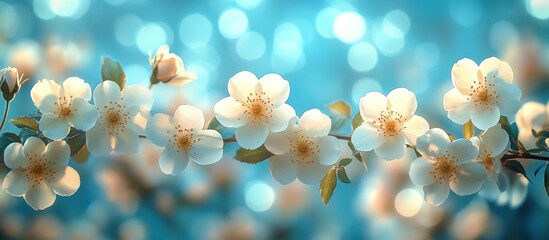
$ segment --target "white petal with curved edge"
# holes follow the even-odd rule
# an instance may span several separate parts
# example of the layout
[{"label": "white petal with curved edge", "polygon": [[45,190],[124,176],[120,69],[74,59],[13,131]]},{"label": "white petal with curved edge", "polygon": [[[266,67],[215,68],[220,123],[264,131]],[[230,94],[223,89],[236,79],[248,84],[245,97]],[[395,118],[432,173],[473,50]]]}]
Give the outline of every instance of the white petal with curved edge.
[{"label": "white petal with curved edge", "polygon": [[200,130],[195,136],[196,142],[192,146],[189,157],[195,162],[202,165],[207,165],[212,164],[218,162],[222,158],[223,154],[223,139],[219,132],[212,130]]},{"label": "white petal with curved edge", "polygon": [[415,112],[417,108],[417,102],[416,97],[414,93],[405,88],[398,88],[393,90],[387,95],[387,99],[391,102],[391,110],[401,114],[404,118],[408,118],[412,116]]},{"label": "white petal with curved edge", "polygon": [[[52,80],[43,79],[43,80],[38,81],[32,88],[30,92],[32,101],[36,107],[40,108],[43,103],[44,99],[49,96],[54,96],[55,100],[57,100],[57,98],[61,96],[61,86],[54,81]],[[50,105],[51,103],[49,100],[46,104]]]},{"label": "white petal with curved edge", "polygon": [[146,132],[147,138],[153,143],[158,146],[163,147],[168,145],[168,140],[174,137],[172,135],[175,130],[175,126],[173,120],[174,119],[166,114],[158,113],[153,116],[147,123]]},{"label": "white petal with curved edge", "polygon": [[367,123],[363,123],[363,124],[356,128],[352,133],[351,140],[356,149],[360,151],[369,151],[374,149],[381,145],[384,141],[383,137],[379,134],[378,130]]},{"label": "white petal with curved edge", "polygon": [[499,122],[500,116],[499,106],[494,106],[486,107],[480,106],[476,109],[473,109],[472,113],[471,114],[471,120],[476,127],[482,130],[484,130],[495,125]]},{"label": "white petal with curved edge", "polygon": [[520,89],[517,85],[502,82],[498,81],[500,82],[496,82],[495,88],[497,93],[500,97],[498,99],[498,106],[502,115],[507,116],[514,116],[520,108],[521,104],[520,99],[522,94]]},{"label": "white petal with curved edge", "polygon": [[102,82],[98,84],[93,93],[94,103],[97,107],[101,107],[105,105],[109,104],[109,102],[113,102],[116,103],[120,101],[121,94],[120,92],[120,88],[117,83],[116,83],[112,81],[108,80]]},{"label": "white petal with curved edge", "polygon": [[470,162],[476,159],[477,159],[479,153],[477,148],[473,146],[472,142],[468,140],[462,139],[458,139],[449,143],[447,146],[447,151],[450,156],[453,156],[457,158],[458,162]]},{"label": "white petal with curved edge", "polygon": [[58,97],[54,95],[50,95],[43,98],[41,103],[39,107],[38,105],[37,107],[42,114],[53,114],[57,115],[58,114],[58,110],[57,105]]},{"label": "white petal with curved edge", "polygon": [[436,181],[430,173],[434,168],[434,165],[423,157],[420,157],[411,162],[409,173],[409,175],[411,180],[414,185],[419,186],[424,186],[432,184]]},{"label": "white petal with curved edge", "polygon": [[269,133],[269,130],[267,126],[260,126],[262,125],[256,126],[251,124],[247,124],[238,128],[235,133],[236,140],[241,147],[248,149],[256,149],[266,142],[266,140]]},{"label": "white petal with curved edge", "polygon": [[229,95],[236,100],[240,102],[246,102],[248,96],[254,93],[256,86],[259,82],[256,76],[252,73],[248,71],[241,71],[229,79],[228,86]]},{"label": "white petal with curved edge", "polygon": [[547,118],[546,106],[540,103],[536,102],[525,102],[516,115],[516,122],[517,126],[521,132],[531,133],[531,129],[540,130],[546,122]]},{"label": "white petal with curved edge", "polygon": [[58,118],[58,117],[50,113],[46,114],[43,114],[39,122],[39,128],[43,133],[45,137],[55,140],[59,140],[65,138],[68,134],[70,130],[70,126],[66,120]]},{"label": "white petal with curved edge", "polygon": [[278,74],[270,73],[272,74],[267,74],[260,78],[259,81],[262,86],[263,91],[267,97],[269,97],[271,101],[274,105],[275,108],[286,102],[289,96],[290,92],[290,88],[289,83]]},{"label": "white petal with curved edge", "polygon": [[44,152],[46,147],[44,143],[40,138],[36,137],[29,137],[25,142],[23,146],[23,152],[27,155],[35,156],[36,155],[40,156]]},{"label": "white petal with curved edge", "polygon": [[287,104],[281,104],[280,107],[273,109],[271,119],[269,120],[270,128],[272,132],[279,132],[285,130],[288,126],[289,123],[292,118],[296,117],[296,114],[294,108]]},{"label": "white petal with curved edge", "polygon": [[387,98],[382,94],[378,92],[368,92],[365,96],[361,98],[359,103],[360,113],[363,120],[367,122],[372,121],[378,118],[382,111],[387,111],[388,105],[389,104]]},{"label": "white petal with curved edge", "polygon": [[418,137],[426,133],[429,129],[429,123],[422,117],[415,115],[413,115],[410,119],[410,120],[403,124],[405,128],[402,131],[405,136],[408,143],[415,146]]},{"label": "white petal with curved edge", "polygon": [[450,142],[450,140],[446,132],[439,128],[433,128],[428,131],[423,135],[418,138],[416,142],[416,148],[421,154],[424,157],[431,159],[435,158],[446,151],[447,147]]},{"label": "white petal with curved edge", "polygon": [[495,57],[491,57],[484,60],[480,63],[479,68],[483,75],[488,79],[494,79],[492,78],[500,79],[510,84],[513,80],[513,73],[512,69],[508,63],[499,59]]},{"label": "white petal with curved edge", "polygon": [[187,155],[183,153],[179,153],[173,150],[165,149],[160,156],[159,162],[160,168],[163,173],[172,175],[176,175],[182,172],[186,167],[188,165],[189,159]]},{"label": "white petal with curved edge", "polygon": [[493,200],[497,199],[501,193],[500,189],[496,181],[493,177],[488,177],[484,182],[482,187],[480,191],[479,190],[479,195],[480,195],[488,199]]},{"label": "white petal with curved edge", "polygon": [[321,180],[330,166],[322,165],[317,163],[313,163],[311,164],[307,164],[297,165],[297,177],[302,183],[310,185],[319,185]]},{"label": "white petal with curved edge", "polygon": [[482,143],[487,151],[492,154],[492,156],[498,155],[504,151],[509,143],[509,136],[506,131],[502,129],[499,124],[488,129],[479,136],[482,141]]},{"label": "white petal with curved edge", "polygon": [[16,143],[12,143],[7,146],[4,152],[4,163],[8,168],[13,169],[25,168],[27,167],[29,163],[23,151],[23,145],[19,143],[15,142]]},{"label": "white petal with curved edge", "polygon": [[424,186],[423,189],[425,197],[426,202],[427,202],[432,205],[437,206],[441,205],[448,197],[450,190],[450,186],[446,183],[436,183],[426,186]]},{"label": "white petal with curved edge", "polygon": [[296,167],[292,162],[288,155],[276,155],[271,157],[269,161],[271,174],[275,180],[284,185],[291,183],[296,177],[297,172]]},{"label": "white petal with curved edge", "polygon": [[28,192],[24,196],[25,202],[35,210],[42,210],[51,206],[55,201],[56,195],[52,189],[44,182],[43,182],[38,185],[30,188]]},{"label": "white petal with curved edge", "polygon": [[6,190],[7,193],[13,196],[19,197],[22,196],[27,193],[30,187],[30,184],[24,172],[17,170],[13,170],[9,172],[8,173],[5,177],[2,184],[2,188]]},{"label": "white petal with curved edge", "polygon": [[149,89],[145,87],[137,85],[132,85],[130,86],[125,86],[123,90],[122,88],[121,95],[122,99],[126,106],[137,105],[146,109],[149,110],[152,108],[154,100],[151,93]]},{"label": "white petal with curved edge", "polygon": [[94,126],[99,116],[99,114],[96,107],[90,104],[82,99],[78,98],[73,100],[71,108],[75,115],[68,122],[75,128],[83,131],[87,131]]},{"label": "white petal with curved edge", "polygon": [[336,163],[339,159],[341,152],[338,140],[335,137],[331,136],[325,136],[327,137],[323,137],[319,145],[319,151],[317,155],[319,160],[319,163],[325,165],[332,165]]},{"label": "white petal with curved edge", "polygon": [[330,131],[331,127],[331,119],[327,115],[322,113],[319,109],[312,109],[307,111],[306,111],[298,121],[299,127],[303,130],[305,135],[311,137],[320,137],[327,136]]},{"label": "white petal with curved edge", "polygon": [[290,143],[291,139],[297,135],[297,124],[292,124],[285,130],[281,132],[271,133],[268,136],[264,144],[268,151],[276,155],[286,154],[290,149],[291,144]]},{"label": "white petal with curved edge", "polygon": [[391,160],[398,159],[404,156],[405,148],[406,150],[405,142],[405,138],[403,134],[402,133],[395,136],[385,138],[385,141],[379,146],[374,149],[375,153],[381,158],[387,160]]},{"label": "white petal with curved edge", "polygon": [[93,155],[100,156],[105,156],[112,152],[112,147],[111,142],[112,136],[108,135],[105,129],[101,126],[96,125],[89,130],[86,134],[86,141],[88,149]]},{"label": "white petal with curved edge", "polygon": [[150,112],[146,108],[135,105],[133,105],[126,108],[126,111],[130,113],[131,120],[128,123],[128,127],[132,129],[134,131],[139,135],[144,135],[148,120],[150,119]]},{"label": "white petal with curved edge", "polygon": [[85,82],[84,81],[83,79],[76,77],[70,77],[65,80],[62,82],[64,96],[69,97],[76,99],[76,98],[80,98],[86,101],[90,101],[91,99],[91,89],[89,84]]},{"label": "white petal with curved edge", "polygon": [[454,122],[458,124],[463,124],[467,122],[470,118],[472,109],[471,102],[468,98],[468,96],[464,95],[459,92],[457,88],[453,88],[447,92],[444,96],[444,109],[448,112],[447,117]]},{"label": "white petal with curved edge", "polygon": [[236,128],[241,126],[245,124],[248,120],[244,113],[245,109],[243,105],[232,98],[228,97],[217,102],[214,106],[214,110],[217,119],[223,126],[228,127]]},{"label": "white petal with curved edge", "polygon": [[74,194],[78,189],[80,186],[80,176],[72,167],[68,166],[66,168],[62,170],[63,172],[61,176],[57,181],[50,183],[50,185],[56,194],[62,196],[70,196]]},{"label": "white petal with curved edge", "polygon": [[467,163],[461,165],[462,171],[456,175],[456,181],[451,181],[450,184],[451,189],[458,195],[463,196],[472,194],[478,192],[480,189],[486,176],[484,168],[481,164],[477,163]]},{"label": "white petal with curved edge", "polygon": [[452,79],[453,85],[457,88],[459,92],[465,95],[470,95],[472,90],[471,86],[475,86],[476,81],[478,85],[479,80],[484,80],[478,78],[478,67],[476,63],[470,59],[464,58],[455,63],[452,68]]},{"label": "white petal with curved edge", "polygon": [[69,146],[66,142],[62,140],[57,140],[59,141],[54,141],[49,143],[46,147],[46,159],[50,162],[57,166],[63,167],[68,165],[69,160],[71,151]]},{"label": "white petal with curved edge", "polygon": [[174,114],[174,121],[176,125],[180,125],[182,128],[189,129],[200,130],[204,128],[204,116],[202,111],[198,108],[193,106],[187,105],[180,105],[176,110]]},{"label": "white petal with curved edge", "polygon": [[138,134],[133,131],[134,130],[129,129],[125,129],[124,131],[115,136],[116,142],[116,144],[114,150],[115,152],[123,154],[134,154],[138,152],[139,146],[139,142],[140,142]]}]

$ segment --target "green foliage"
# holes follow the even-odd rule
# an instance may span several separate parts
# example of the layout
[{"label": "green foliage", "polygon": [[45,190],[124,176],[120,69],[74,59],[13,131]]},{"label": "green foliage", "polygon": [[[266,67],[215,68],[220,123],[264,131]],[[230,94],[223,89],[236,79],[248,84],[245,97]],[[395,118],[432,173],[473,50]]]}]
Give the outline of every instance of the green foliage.
[{"label": "green foliage", "polygon": [[337,168],[337,174],[338,178],[341,182],[349,184],[350,182],[351,184],[351,182],[347,176],[346,171],[344,167],[341,167]]},{"label": "green foliage", "polygon": [[464,124],[463,129],[463,135],[465,139],[469,139],[474,136],[475,131],[475,127],[471,120],[470,120]]},{"label": "green foliage", "polygon": [[364,121],[361,116],[360,113],[357,113],[354,117],[352,121],[352,130],[354,130],[364,122]]},{"label": "green foliage", "polygon": [[17,134],[8,132],[7,133],[3,133],[0,137],[0,150],[5,150],[9,144],[16,142],[21,143],[21,139],[20,138]]},{"label": "green foliage", "polygon": [[10,120],[11,123],[15,125],[15,127],[22,129],[26,129],[31,130],[36,133],[37,132],[39,131],[39,125],[37,121],[33,118],[27,117],[20,117]]},{"label": "green foliage", "polygon": [[116,82],[120,87],[122,90],[126,83],[126,76],[119,62],[117,62],[108,57],[104,56],[102,58],[102,70],[101,68],[102,77],[103,81],[110,80]]},{"label": "green foliage", "polygon": [[544,185],[546,192],[546,193],[549,197],[549,168],[547,164],[545,164],[545,168],[544,181]]},{"label": "green foliage", "polygon": [[71,150],[71,156],[73,156],[76,154],[85,146],[86,142],[86,136],[85,132],[79,130],[73,129],[72,129],[68,136],[66,140]]},{"label": "green foliage", "polygon": [[338,100],[338,101],[332,103],[326,106],[332,115],[348,119],[351,117],[351,109],[350,105],[346,102],[342,100]]},{"label": "green foliage", "polygon": [[530,183],[532,183],[532,182],[528,176],[526,174],[525,168],[523,167],[521,163],[515,160],[508,160],[504,162],[503,166],[512,171],[517,173],[521,174],[527,178]]},{"label": "green foliage", "polygon": [[238,149],[235,156],[234,155],[234,159],[244,163],[255,164],[264,161],[274,155],[266,149],[262,144],[262,146],[256,149],[251,150],[243,148]]},{"label": "green foliage", "polygon": [[344,158],[339,161],[339,166],[343,166],[342,167],[346,166],[351,163],[352,159],[350,158]]},{"label": "green foliage", "polygon": [[332,168],[330,168],[326,173],[326,174],[321,181],[320,186],[320,192],[322,203],[326,206],[330,200],[337,185],[336,169]]}]

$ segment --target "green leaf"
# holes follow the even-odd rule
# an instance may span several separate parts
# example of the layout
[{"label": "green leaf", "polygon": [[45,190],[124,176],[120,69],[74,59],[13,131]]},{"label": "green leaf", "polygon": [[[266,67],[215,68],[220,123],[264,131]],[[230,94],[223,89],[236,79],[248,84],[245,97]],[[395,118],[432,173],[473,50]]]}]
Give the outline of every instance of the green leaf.
[{"label": "green leaf", "polygon": [[326,206],[330,200],[335,189],[337,185],[337,182],[336,171],[334,168],[330,168],[326,173],[326,174],[321,181],[320,186],[320,192],[322,203]]},{"label": "green leaf", "polygon": [[77,153],[73,155],[73,159],[77,162],[79,163],[83,163],[86,162],[89,156],[89,151],[86,145],[84,145]]},{"label": "green leaf", "polygon": [[348,119],[351,115],[351,109],[350,105],[346,102],[342,100],[340,100],[327,105],[327,107],[328,109],[332,115],[343,117]]},{"label": "green leaf", "polygon": [[348,141],[348,145],[351,150],[352,150],[353,154],[354,157],[361,162],[367,172],[368,168],[366,162],[362,155],[360,151],[357,151],[351,141]]},{"label": "green leaf", "polygon": [[157,78],[158,67],[154,67],[154,68],[151,74],[150,79],[150,86],[157,84],[160,82]]},{"label": "green leaf", "polygon": [[84,132],[80,131],[78,131],[71,135],[70,133],[69,136],[67,139],[67,143],[69,146],[71,150],[71,156],[73,156],[76,154],[85,146],[86,142],[86,135]]},{"label": "green leaf", "polygon": [[346,166],[351,163],[352,159],[350,158],[344,158],[339,161],[339,166],[344,166],[342,167]]},{"label": "green leaf", "polygon": [[356,114],[352,121],[352,129],[354,130],[364,122],[364,121],[361,116],[359,112],[358,114]]},{"label": "green leaf", "polygon": [[5,150],[9,144],[16,142],[21,143],[21,139],[20,138],[17,134],[8,132],[7,133],[3,133],[0,137],[0,149]]},{"label": "green leaf", "polygon": [[544,184],[547,195],[549,196],[549,166],[548,168],[546,163],[544,178]]},{"label": "green leaf", "polygon": [[345,168],[341,167],[337,169],[337,175],[340,181],[347,184],[351,183],[351,182],[348,177],[346,173],[346,172]]},{"label": "green leaf", "polygon": [[235,156],[234,155],[234,159],[239,161],[251,164],[255,164],[264,161],[274,155],[270,152],[262,145],[262,146],[256,149],[251,150],[242,148],[238,149]]},{"label": "green leaf", "polygon": [[544,162],[544,163],[537,167],[537,168],[534,172],[534,176],[537,176],[538,174],[541,170],[542,169],[545,167],[546,167],[548,162]]},{"label": "green leaf", "polygon": [[207,129],[215,130],[219,132],[220,132],[226,128],[214,117],[210,122],[208,125]]},{"label": "green leaf", "polygon": [[39,131],[39,127],[38,123],[35,119],[27,117],[20,117],[10,120],[11,123],[15,125],[15,127],[22,129],[27,129],[37,132]]},{"label": "green leaf", "polygon": [[338,117],[332,117],[331,120],[331,124],[330,133],[334,133],[338,131],[344,127],[346,125],[348,118]]},{"label": "green leaf", "polygon": [[522,142],[518,139],[516,139],[516,144],[519,150],[525,153],[528,153],[528,151]]},{"label": "green leaf", "polygon": [[469,139],[474,136],[475,131],[475,127],[471,120],[468,120],[463,126],[463,134],[464,138],[468,140]]},{"label": "green leaf", "polygon": [[104,56],[102,58],[102,70],[101,68],[102,77],[103,81],[110,80],[115,82],[119,85],[121,90],[125,86],[126,80],[126,76],[119,62],[113,61],[111,58]]},{"label": "green leaf", "polygon": [[446,132],[446,133],[448,136],[450,140],[450,141],[454,141],[455,140],[455,136],[453,134]]},{"label": "green leaf", "polygon": [[532,183],[532,182],[528,176],[527,177],[526,172],[524,168],[521,163],[515,160],[508,160],[504,162],[504,166],[510,170],[517,173],[521,174],[527,178],[530,183]]}]

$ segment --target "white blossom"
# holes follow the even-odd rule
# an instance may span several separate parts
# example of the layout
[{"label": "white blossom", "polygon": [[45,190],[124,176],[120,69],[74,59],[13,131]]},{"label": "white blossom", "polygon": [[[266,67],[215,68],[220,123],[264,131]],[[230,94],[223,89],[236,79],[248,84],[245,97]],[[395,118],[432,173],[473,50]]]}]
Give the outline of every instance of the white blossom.
[{"label": "white blossom", "polygon": [[150,59],[150,64],[153,71],[156,75],[155,76],[158,81],[180,86],[190,82],[196,79],[196,75],[193,73],[185,70],[184,64],[182,59],[178,55],[169,52],[169,46],[163,45],[159,47],[154,57]]},{"label": "white blossom", "polygon": [[[537,102],[526,102],[519,110],[516,115],[516,123],[519,131],[518,138],[528,149],[532,149],[537,148],[535,144],[536,140],[532,133],[532,130],[539,131],[549,128],[549,112],[547,109],[549,105],[547,106]],[[546,144],[549,144],[549,139],[546,139]]]}]

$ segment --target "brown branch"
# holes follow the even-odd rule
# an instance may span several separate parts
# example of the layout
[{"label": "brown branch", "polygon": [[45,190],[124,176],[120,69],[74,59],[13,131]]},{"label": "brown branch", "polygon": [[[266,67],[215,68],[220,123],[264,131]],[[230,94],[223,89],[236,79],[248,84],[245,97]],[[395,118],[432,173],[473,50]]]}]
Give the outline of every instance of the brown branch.
[{"label": "brown branch", "polygon": [[521,153],[513,152],[509,152],[505,154],[501,159],[502,162],[509,160],[516,159],[534,160],[545,161],[549,161],[549,157],[531,154],[529,153]]}]

